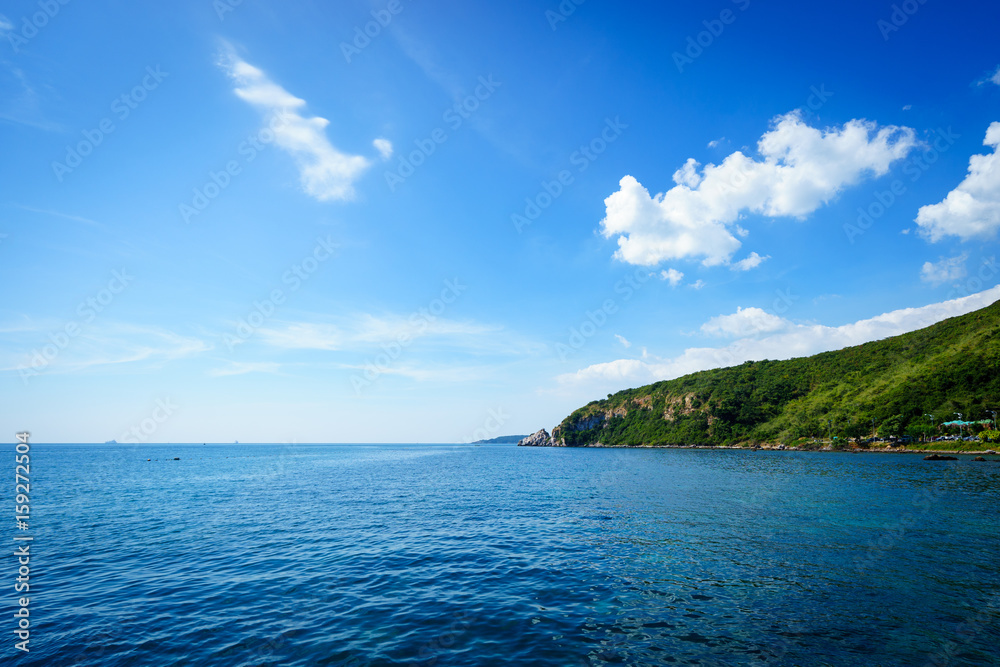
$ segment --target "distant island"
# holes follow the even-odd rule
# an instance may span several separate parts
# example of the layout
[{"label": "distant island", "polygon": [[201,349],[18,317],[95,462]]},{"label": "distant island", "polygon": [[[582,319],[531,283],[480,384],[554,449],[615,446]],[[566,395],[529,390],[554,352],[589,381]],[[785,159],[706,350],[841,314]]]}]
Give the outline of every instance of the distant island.
[{"label": "distant island", "polygon": [[[1000,440],[995,421],[1000,408],[1000,300],[991,306],[914,332],[832,352],[782,361],[760,361],[697,373],[611,394],[574,411],[549,433],[543,429],[518,443],[523,446],[637,447],[672,446],[748,447],[814,449],[868,449],[892,444],[895,448],[981,450]],[[966,436],[977,435],[977,442],[954,440],[931,442],[937,436]]]},{"label": "distant island", "polygon": [[478,440],[470,444],[516,444],[529,436],[525,435],[507,435],[485,440]]}]

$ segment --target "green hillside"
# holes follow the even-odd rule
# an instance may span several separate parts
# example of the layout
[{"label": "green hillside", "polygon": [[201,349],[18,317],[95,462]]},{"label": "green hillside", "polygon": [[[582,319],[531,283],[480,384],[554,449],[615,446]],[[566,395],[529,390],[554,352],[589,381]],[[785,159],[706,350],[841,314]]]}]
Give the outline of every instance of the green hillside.
[{"label": "green hillside", "polygon": [[617,393],[576,410],[553,431],[552,437],[574,447],[599,443],[609,446],[716,445],[767,443],[791,444],[801,438],[864,438],[872,435],[873,423],[879,436],[910,435],[916,438],[934,431],[927,414],[934,415],[936,423],[958,419],[955,413],[962,413],[967,421],[990,418],[989,410],[1000,410],[1000,301],[986,308],[912,333],[841,350],[793,360],[748,362],[735,367],[706,371]]}]

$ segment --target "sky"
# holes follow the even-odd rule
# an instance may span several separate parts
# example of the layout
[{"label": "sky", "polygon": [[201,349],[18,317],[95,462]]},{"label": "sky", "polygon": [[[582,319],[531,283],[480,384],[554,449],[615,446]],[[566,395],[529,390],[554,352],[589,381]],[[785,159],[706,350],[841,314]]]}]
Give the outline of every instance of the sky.
[{"label": "sky", "polygon": [[550,429],[576,408],[618,390],[743,361],[801,356],[911,331],[1000,300],[997,236],[1000,221],[1000,95],[999,4],[979,1],[799,3],[721,0],[680,3],[517,0],[506,2],[180,0],[171,3],[50,0],[10,0],[0,10],[0,428],[8,437],[27,429],[35,442],[457,442]]}]

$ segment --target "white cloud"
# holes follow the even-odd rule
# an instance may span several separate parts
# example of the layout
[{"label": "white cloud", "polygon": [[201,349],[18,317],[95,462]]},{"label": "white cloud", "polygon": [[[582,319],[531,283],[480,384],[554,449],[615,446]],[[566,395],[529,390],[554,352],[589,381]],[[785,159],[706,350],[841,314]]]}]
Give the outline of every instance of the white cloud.
[{"label": "white cloud", "polygon": [[372,142],[374,146],[379,153],[383,161],[389,160],[393,153],[393,144],[387,139],[379,137]]},{"label": "white cloud", "polygon": [[1000,85],[1000,66],[998,66],[996,70],[989,74],[988,74],[981,79],[976,82],[976,85],[981,86],[990,83]]},{"label": "white cloud", "polygon": [[329,120],[319,117],[303,117],[299,112],[307,103],[296,97],[274,82],[261,70],[242,60],[230,50],[222,59],[220,64],[237,84],[235,91],[237,96],[264,112],[275,135],[275,143],[294,158],[299,170],[301,183],[306,193],[321,201],[351,199],[354,195],[353,183],[371,164],[365,157],[344,154],[331,144],[325,133]]},{"label": "white cloud", "polygon": [[720,348],[689,348],[677,357],[664,359],[651,357],[652,361],[624,359],[593,365],[575,372],[558,376],[557,380],[563,387],[574,386],[598,395],[632,386],[674,378],[702,370],[737,365],[746,361],[769,359],[778,360],[807,356],[826,351],[836,350],[917,330],[949,318],[969,313],[987,306],[1000,299],[1000,285],[978,294],[917,308],[902,309],[838,327],[818,325],[793,325],[790,330],[759,339],[742,339]]},{"label": "white cloud", "polygon": [[921,270],[921,280],[936,286],[948,282],[961,279],[967,275],[966,262],[968,258],[968,254],[963,254],[959,256],[951,258],[941,258],[936,264],[929,261],[924,263]]},{"label": "white cloud", "polygon": [[705,266],[726,264],[742,244],[733,234],[744,235],[735,223],[747,211],[773,217],[787,216],[803,218],[834,198],[839,192],[869,176],[885,175],[892,163],[906,156],[917,144],[912,128],[889,126],[880,128],[867,120],[853,120],[838,128],[822,130],[805,125],[798,111],[774,118],[771,129],[760,138],[757,148],[763,159],[755,160],[738,151],[727,156],[720,165],[708,164],[699,170],[699,163],[690,158],[674,175],[675,187],[654,196],[629,174],[620,180],[620,189],[605,200],[606,216],[600,225],[605,238],[618,237],[617,258],[628,263],[649,266],[671,259],[700,258]]},{"label": "white cloud", "polygon": [[760,256],[757,252],[753,251],[749,256],[744,259],[739,261],[732,265],[732,270],[744,271],[748,271],[756,268],[765,261],[771,257],[769,256]]},{"label": "white cloud", "polygon": [[976,238],[992,238],[1000,226],[1000,157],[997,152],[1000,147],[1000,122],[992,122],[988,129],[983,144],[995,148],[992,154],[970,156],[967,177],[939,203],[921,207],[918,212],[916,222],[924,236],[931,242],[937,242],[946,236],[953,235],[965,240]]},{"label": "white cloud", "polygon": [[0,13],[0,33],[3,33],[13,31],[14,27],[13,23],[4,15]]},{"label": "white cloud", "polygon": [[672,268],[670,269],[661,271],[660,276],[661,280],[667,281],[672,288],[678,286],[684,277],[684,273]]},{"label": "white cloud", "polygon": [[60,347],[55,355],[44,357],[40,354],[52,336],[64,336],[65,322],[30,322],[14,328],[0,329],[4,354],[0,356],[0,371],[36,371],[40,374],[57,373],[71,373],[93,368],[137,364],[145,368],[159,368],[166,362],[194,356],[212,349],[211,345],[200,339],[181,335],[159,327],[135,325],[109,321],[96,320],[85,327],[79,326],[80,332]]},{"label": "white cloud", "polygon": [[407,317],[396,315],[378,316],[365,313],[340,318],[335,322],[296,322],[278,321],[257,331],[256,335],[263,344],[276,348],[290,350],[351,351],[380,350],[382,345],[402,341],[405,347],[421,339],[435,340],[451,349],[460,349],[481,354],[530,354],[542,352],[544,346],[512,334],[501,327],[415,314]]},{"label": "white cloud", "polygon": [[429,336],[473,336],[493,332],[496,328],[438,318],[433,321],[424,318],[378,317],[368,314],[363,314],[339,324],[298,322],[278,323],[275,327],[262,328],[259,332],[264,342],[274,347],[290,349],[339,350],[380,343],[406,336],[410,341]]},{"label": "white cloud", "polygon": [[615,338],[627,349],[631,347],[631,342],[624,337],[618,334],[615,334]]},{"label": "white cloud", "polygon": [[274,374],[280,372],[281,364],[274,362],[230,362],[227,366],[223,368],[210,369],[207,374],[213,377],[222,377],[240,375],[257,372]]},{"label": "white cloud", "polygon": [[710,148],[714,148],[718,146],[723,142],[725,141],[725,137],[722,137],[722,138],[708,142],[707,147]]},{"label": "white cloud", "polygon": [[702,289],[706,284],[703,280],[700,279],[695,282],[690,284],[689,287],[694,288],[692,289],[698,290]]},{"label": "white cloud", "polygon": [[729,315],[721,315],[712,318],[701,327],[702,332],[713,335],[722,335],[746,337],[755,335],[759,333],[771,333],[787,327],[791,324],[787,320],[756,307],[742,308],[738,307],[736,313]]}]

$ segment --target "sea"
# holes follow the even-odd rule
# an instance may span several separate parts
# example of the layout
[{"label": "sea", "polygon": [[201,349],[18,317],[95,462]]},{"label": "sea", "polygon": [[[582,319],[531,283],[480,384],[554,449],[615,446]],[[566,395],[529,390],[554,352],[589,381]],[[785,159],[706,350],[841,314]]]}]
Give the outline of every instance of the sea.
[{"label": "sea", "polygon": [[[25,532],[10,525],[0,578],[4,580],[1,664],[30,666],[490,665],[1000,665],[1000,462],[929,462],[919,455],[675,449],[520,448],[509,445],[199,445],[31,445],[30,522]],[[30,593],[15,593],[17,537],[30,536]],[[29,652],[15,649],[18,598],[29,595]]]}]

